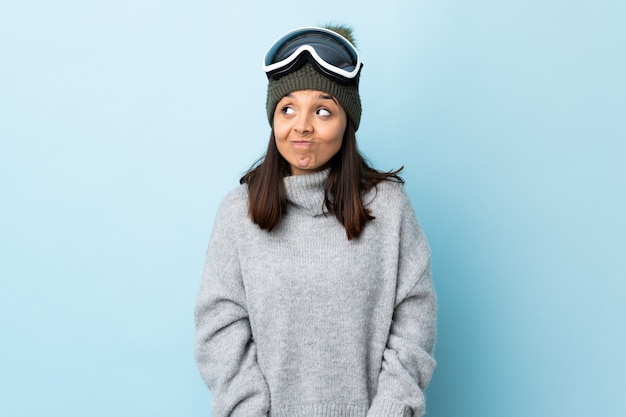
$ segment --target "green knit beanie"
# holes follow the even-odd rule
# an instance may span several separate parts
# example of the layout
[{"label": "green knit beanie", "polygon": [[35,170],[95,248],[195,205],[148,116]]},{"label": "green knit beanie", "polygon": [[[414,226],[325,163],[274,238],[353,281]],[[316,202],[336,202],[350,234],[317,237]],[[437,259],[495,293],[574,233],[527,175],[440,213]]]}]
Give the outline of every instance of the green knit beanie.
[{"label": "green knit beanie", "polygon": [[362,110],[358,87],[354,85],[341,85],[332,81],[319,73],[308,63],[300,69],[277,80],[269,79],[266,104],[267,116],[271,126],[273,123],[273,117],[277,103],[285,96],[293,91],[304,90],[318,90],[329,94],[336,98],[354,124],[355,130],[359,128]]}]

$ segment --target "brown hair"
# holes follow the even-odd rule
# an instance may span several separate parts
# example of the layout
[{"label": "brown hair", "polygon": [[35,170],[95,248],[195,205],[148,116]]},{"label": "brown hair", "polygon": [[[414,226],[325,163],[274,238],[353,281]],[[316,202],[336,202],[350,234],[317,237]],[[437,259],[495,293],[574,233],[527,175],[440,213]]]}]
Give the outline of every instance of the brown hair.
[{"label": "brown hair", "polygon": [[[398,174],[403,168],[388,172],[381,172],[370,167],[357,148],[354,123],[349,121],[345,130],[342,145],[339,151],[329,162],[330,172],[325,187],[325,205],[336,217],[344,227],[349,240],[359,237],[366,223],[375,218],[362,202],[362,195],[384,180],[404,182]],[[260,228],[271,232],[278,224],[287,207],[286,194],[282,178],[291,174],[288,162],[280,154],[275,143],[275,136],[272,130],[266,154],[240,180],[241,184],[247,183],[249,195],[249,215]]]}]

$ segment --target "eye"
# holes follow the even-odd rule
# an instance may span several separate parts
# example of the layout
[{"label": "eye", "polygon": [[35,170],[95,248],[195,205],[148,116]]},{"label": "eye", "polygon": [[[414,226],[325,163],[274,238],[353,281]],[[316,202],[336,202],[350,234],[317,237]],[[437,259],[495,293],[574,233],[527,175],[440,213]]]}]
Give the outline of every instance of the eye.
[{"label": "eye", "polygon": [[331,114],[329,110],[325,108],[319,108],[316,113],[321,116],[330,116]]},{"label": "eye", "polygon": [[291,115],[295,113],[294,109],[288,106],[286,106],[281,109],[281,112],[286,115]]}]

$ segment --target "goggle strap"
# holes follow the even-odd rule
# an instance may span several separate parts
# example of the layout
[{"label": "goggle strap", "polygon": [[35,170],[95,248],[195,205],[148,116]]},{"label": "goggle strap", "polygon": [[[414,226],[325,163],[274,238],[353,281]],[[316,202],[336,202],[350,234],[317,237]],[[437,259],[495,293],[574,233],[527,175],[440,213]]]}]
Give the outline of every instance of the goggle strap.
[{"label": "goggle strap", "polygon": [[313,69],[317,72],[336,83],[342,85],[354,85],[358,87],[360,76],[360,70],[363,66],[362,62],[358,69],[356,76],[348,79],[340,76],[333,72],[333,71],[321,66],[318,61],[313,58],[311,54],[305,52],[298,55],[295,60],[291,60],[289,64],[276,69],[273,71],[266,72],[267,78],[277,80],[285,76],[298,70],[307,63],[310,63]]},{"label": "goggle strap", "polygon": [[280,68],[290,67],[291,63],[300,57],[306,50],[318,65],[333,73],[338,75],[347,79],[354,79],[360,71],[362,64],[360,63],[360,59],[357,55],[357,62],[353,71],[347,71],[337,67],[328,63],[319,56],[315,49],[310,45],[302,45],[288,57],[281,61],[268,65],[263,64],[263,69],[268,74],[277,69]]}]

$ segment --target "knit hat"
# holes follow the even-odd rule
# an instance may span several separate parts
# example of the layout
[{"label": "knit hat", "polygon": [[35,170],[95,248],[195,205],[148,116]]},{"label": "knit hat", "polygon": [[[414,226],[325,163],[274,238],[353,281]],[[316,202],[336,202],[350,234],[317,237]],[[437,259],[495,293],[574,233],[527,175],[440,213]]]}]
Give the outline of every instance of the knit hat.
[{"label": "knit hat", "polygon": [[322,91],[335,97],[355,126],[355,130],[359,128],[362,110],[358,86],[353,84],[343,85],[333,81],[315,70],[311,64],[306,63],[299,69],[277,80],[269,78],[266,104],[266,108],[268,120],[271,126],[273,123],[273,117],[277,103],[285,96],[293,91],[304,90],[317,90]]}]

